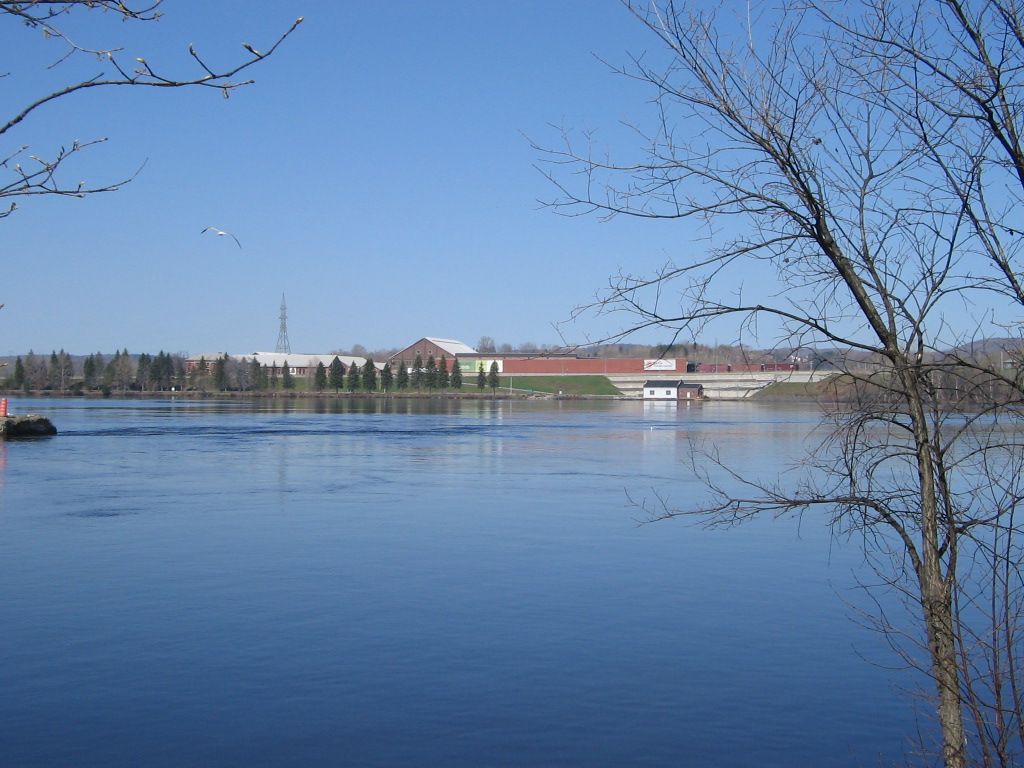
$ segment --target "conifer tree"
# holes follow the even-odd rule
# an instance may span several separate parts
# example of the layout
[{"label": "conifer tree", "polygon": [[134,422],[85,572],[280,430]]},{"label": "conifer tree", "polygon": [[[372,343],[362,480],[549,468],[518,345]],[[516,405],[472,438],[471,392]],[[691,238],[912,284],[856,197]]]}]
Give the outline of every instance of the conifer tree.
[{"label": "conifer tree", "polygon": [[134,366],[131,356],[126,348],[122,350],[121,363],[117,370],[117,374],[119,378],[118,383],[123,393],[131,387],[135,375]]},{"label": "conifer tree", "polygon": [[282,367],[282,388],[286,390],[291,390],[295,388],[295,382],[294,375],[291,373],[289,364],[287,360],[284,360]]},{"label": "conifer tree", "polygon": [[374,361],[372,357],[367,357],[367,361],[362,364],[362,374],[359,378],[363,388],[369,392],[373,392],[377,387],[377,366],[374,365]]},{"label": "conifer tree", "polygon": [[423,367],[422,357],[417,353],[413,366],[413,369],[411,375],[411,384],[413,388],[419,390],[422,386],[424,382]]},{"label": "conifer tree", "polygon": [[227,387],[227,361],[228,357],[226,353],[216,358],[213,367],[213,384],[216,391],[224,391]]},{"label": "conifer tree", "polygon": [[266,388],[266,371],[254,356],[250,362],[250,374],[252,385],[252,389],[258,391]]},{"label": "conifer tree", "polygon": [[71,357],[65,350],[61,349],[58,354],[58,360],[59,374],[58,379],[60,391],[65,391],[69,388],[74,377],[74,366]]},{"label": "conifer tree", "polygon": [[37,373],[38,363],[34,353],[31,349],[25,358],[22,380],[23,387],[25,392],[31,391],[33,387],[33,380]]},{"label": "conifer tree", "polygon": [[404,359],[400,361],[396,376],[396,388],[401,391],[408,389],[409,385],[409,374],[408,367]]},{"label": "conifer tree", "polygon": [[377,384],[377,370],[372,358],[367,358],[363,366],[361,378],[361,384],[363,389],[368,392],[376,390]]},{"label": "conifer tree", "polygon": [[329,376],[328,378],[329,386],[334,389],[336,393],[345,386],[345,365],[340,361],[339,357],[335,356],[332,361],[329,367]]},{"label": "conifer tree", "polygon": [[163,391],[169,389],[174,384],[175,376],[174,360],[169,353],[165,353],[161,350],[151,367],[150,380],[154,383],[155,387],[158,391]]},{"label": "conifer tree", "polygon": [[[120,351],[115,349],[114,356],[106,364],[102,369],[103,387],[108,390],[114,386],[115,370],[120,360]],[[206,373],[206,363],[205,358],[201,358],[200,364],[195,370],[196,376]]]},{"label": "conifer tree", "polygon": [[346,387],[350,392],[354,392],[360,387],[361,381],[361,373],[358,365],[354,361],[349,367],[346,379]]},{"label": "conifer tree", "polygon": [[24,365],[20,355],[16,358],[12,380],[12,386],[15,388],[20,388],[24,386],[26,378],[26,374]]},{"label": "conifer tree", "polygon": [[478,390],[482,390],[486,388],[487,382],[487,376],[484,369],[484,365],[481,361],[478,365],[478,371],[476,383]]},{"label": "conifer tree", "polygon": [[491,364],[489,373],[487,379],[487,384],[495,393],[499,385],[499,374],[497,361],[493,361]]},{"label": "conifer tree", "polygon": [[251,389],[258,391],[265,390],[268,386],[268,378],[267,369],[259,363],[259,362],[254,356],[250,362],[250,371]]},{"label": "conifer tree", "polygon": [[97,372],[96,362],[92,353],[83,361],[83,384],[86,389],[94,389]]},{"label": "conifer tree", "polygon": [[326,388],[328,380],[327,370],[322,361],[323,360],[318,361],[314,375],[314,386],[317,392],[321,392]]},{"label": "conifer tree", "polygon": [[380,386],[383,391],[387,391],[392,388],[394,376],[393,375],[391,361],[386,362],[381,371],[380,382]]},{"label": "conifer tree", "polygon": [[56,351],[52,349],[48,368],[47,381],[47,388],[54,390],[60,389],[60,366]]},{"label": "conifer tree", "polygon": [[443,354],[438,365],[437,376],[437,382],[438,388],[443,390],[448,388],[450,379],[447,360],[446,356]]},{"label": "conifer tree", "polygon": [[164,354],[162,349],[152,360],[146,377],[145,388],[154,391],[162,391],[161,380],[161,375],[164,363]]},{"label": "conifer tree", "polygon": [[463,381],[462,377],[461,366],[457,357],[453,361],[450,376],[450,385],[452,389],[461,390]]},{"label": "conifer tree", "polygon": [[427,361],[424,374],[424,382],[429,391],[436,388],[438,383],[437,376],[437,366],[433,355],[429,355]]},{"label": "conifer tree", "polygon": [[140,390],[146,391],[148,388],[150,377],[150,372],[153,367],[153,358],[147,353],[141,353],[136,364],[136,384]]}]

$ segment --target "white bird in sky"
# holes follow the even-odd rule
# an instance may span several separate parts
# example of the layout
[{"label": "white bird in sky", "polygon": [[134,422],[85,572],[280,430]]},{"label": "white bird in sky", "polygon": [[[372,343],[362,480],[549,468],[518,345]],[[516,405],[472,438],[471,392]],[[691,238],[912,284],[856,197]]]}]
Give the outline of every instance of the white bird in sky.
[{"label": "white bird in sky", "polygon": [[241,245],[237,238],[232,233],[224,231],[212,226],[203,229],[201,234],[209,231],[213,231],[215,233],[219,236],[229,236],[233,238],[241,250]]}]

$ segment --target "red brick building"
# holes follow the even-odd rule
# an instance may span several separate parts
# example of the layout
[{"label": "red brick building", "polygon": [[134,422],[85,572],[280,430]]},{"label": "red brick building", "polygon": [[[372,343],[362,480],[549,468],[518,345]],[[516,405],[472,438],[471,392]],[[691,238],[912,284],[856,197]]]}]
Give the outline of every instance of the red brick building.
[{"label": "red brick building", "polygon": [[456,359],[461,361],[479,356],[476,350],[460,341],[430,337],[424,337],[413,344],[403,349],[391,356],[390,362],[397,363],[404,360],[410,366],[418,355],[424,363],[432,355],[438,361],[443,355],[450,361]]},{"label": "red brick building", "polygon": [[686,359],[598,358],[580,358],[573,356],[551,356],[540,355],[528,357],[505,358],[501,367],[504,374],[561,374],[594,375],[686,372]]},{"label": "red brick building", "polygon": [[431,355],[438,361],[443,355],[450,361],[458,359],[463,373],[476,372],[482,364],[484,371],[489,371],[492,363],[497,361],[499,373],[515,375],[592,375],[666,373],[685,373],[687,361],[682,359],[599,358],[583,357],[573,354],[551,352],[525,353],[481,353],[461,341],[429,337],[425,337],[392,355],[390,361],[396,364],[403,360],[410,366],[418,355],[424,364]]}]

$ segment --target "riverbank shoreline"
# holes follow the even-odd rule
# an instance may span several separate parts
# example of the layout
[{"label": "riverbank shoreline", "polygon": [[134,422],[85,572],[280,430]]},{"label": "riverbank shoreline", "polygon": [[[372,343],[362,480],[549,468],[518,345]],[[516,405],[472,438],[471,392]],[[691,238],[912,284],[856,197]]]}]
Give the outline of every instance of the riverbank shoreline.
[{"label": "riverbank shoreline", "polygon": [[103,392],[99,391],[84,392],[80,391],[24,390],[9,391],[0,390],[0,395],[12,400],[23,399],[74,399],[93,400],[116,399],[120,400],[175,399],[231,399],[250,400],[273,399],[349,399],[353,398],[394,399],[466,399],[470,400],[580,399],[606,400],[613,399],[636,399],[623,396],[593,395],[559,395],[546,393],[476,392],[354,392],[344,391],[334,392],[282,391],[266,392],[246,391],[199,391],[195,390],[150,392],[146,391]]}]

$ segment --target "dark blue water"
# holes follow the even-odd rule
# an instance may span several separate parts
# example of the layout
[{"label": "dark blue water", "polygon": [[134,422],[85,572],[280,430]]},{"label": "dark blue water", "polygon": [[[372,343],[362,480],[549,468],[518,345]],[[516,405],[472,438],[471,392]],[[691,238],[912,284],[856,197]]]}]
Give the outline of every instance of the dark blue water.
[{"label": "dark blue water", "polygon": [[759,521],[727,531],[706,531],[675,520],[640,527],[628,499],[693,504],[702,492],[685,460],[691,438],[710,437],[730,462],[748,472],[775,473],[803,450],[818,417],[812,409],[719,403],[678,409],[633,403],[265,402],[22,400],[12,407],[50,416],[61,431],[57,438],[0,444],[0,764],[22,766],[854,766],[899,763],[914,717],[892,684],[915,682],[864,661],[891,662],[880,639],[851,621],[846,605],[859,565],[856,548],[837,545],[818,521]]}]

